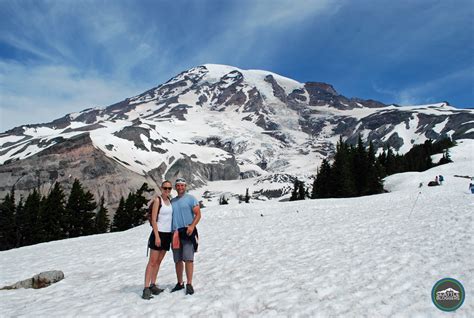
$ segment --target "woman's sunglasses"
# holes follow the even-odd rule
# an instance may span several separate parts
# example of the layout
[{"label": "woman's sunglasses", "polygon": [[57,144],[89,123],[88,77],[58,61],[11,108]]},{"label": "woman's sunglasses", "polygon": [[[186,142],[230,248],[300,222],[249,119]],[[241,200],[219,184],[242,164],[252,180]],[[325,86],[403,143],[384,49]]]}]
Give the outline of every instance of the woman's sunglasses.
[{"label": "woman's sunglasses", "polygon": [[162,187],[163,190],[172,190],[172,187]]}]

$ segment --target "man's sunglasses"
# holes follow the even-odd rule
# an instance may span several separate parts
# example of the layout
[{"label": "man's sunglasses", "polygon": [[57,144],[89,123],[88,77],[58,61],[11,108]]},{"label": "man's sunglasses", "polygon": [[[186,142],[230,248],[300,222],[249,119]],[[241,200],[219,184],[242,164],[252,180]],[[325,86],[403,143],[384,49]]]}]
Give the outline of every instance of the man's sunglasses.
[{"label": "man's sunglasses", "polygon": [[164,191],[165,190],[172,190],[172,187],[162,187]]}]

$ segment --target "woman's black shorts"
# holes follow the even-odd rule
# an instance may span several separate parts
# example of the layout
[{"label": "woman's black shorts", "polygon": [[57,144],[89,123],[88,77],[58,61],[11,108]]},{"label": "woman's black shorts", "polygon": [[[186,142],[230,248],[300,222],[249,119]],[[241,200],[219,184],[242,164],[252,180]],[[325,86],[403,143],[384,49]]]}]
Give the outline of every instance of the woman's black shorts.
[{"label": "woman's black shorts", "polygon": [[169,251],[171,243],[172,237],[172,233],[170,232],[159,232],[158,231],[161,242],[161,246],[156,246],[155,243],[155,236],[153,231],[152,231],[149,238],[148,245],[149,248],[155,250],[162,250]]}]

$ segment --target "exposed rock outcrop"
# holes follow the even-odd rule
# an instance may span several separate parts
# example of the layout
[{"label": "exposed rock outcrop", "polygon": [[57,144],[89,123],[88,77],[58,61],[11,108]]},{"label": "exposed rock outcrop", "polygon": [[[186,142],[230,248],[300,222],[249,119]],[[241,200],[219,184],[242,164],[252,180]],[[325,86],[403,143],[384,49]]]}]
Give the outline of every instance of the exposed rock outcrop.
[{"label": "exposed rock outcrop", "polygon": [[25,288],[29,288],[38,289],[47,287],[51,285],[64,279],[64,272],[57,270],[48,271],[39,273],[31,278],[19,281],[14,284],[0,288],[0,290],[7,290]]}]

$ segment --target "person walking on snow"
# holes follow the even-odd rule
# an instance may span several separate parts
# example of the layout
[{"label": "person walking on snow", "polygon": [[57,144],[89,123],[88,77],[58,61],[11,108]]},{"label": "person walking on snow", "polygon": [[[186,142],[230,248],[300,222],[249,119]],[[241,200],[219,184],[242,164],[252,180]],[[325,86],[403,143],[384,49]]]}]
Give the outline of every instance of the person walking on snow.
[{"label": "person walking on snow", "polygon": [[175,249],[174,243],[175,239],[173,237],[173,254],[177,279],[177,284],[171,291],[172,293],[185,288],[183,280],[183,270],[185,270],[187,282],[186,285],[186,294],[191,296],[194,292],[192,283],[194,267],[194,254],[197,250],[198,236],[196,225],[200,222],[201,215],[199,203],[195,197],[186,193],[186,180],[182,178],[178,178],[175,183],[175,188],[179,195],[172,199],[171,202],[173,209],[172,227],[173,235],[179,235],[179,248]]},{"label": "person walking on snow", "polygon": [[164,291],[156,286],[156,281],[161,262],[170,248],[172,236],[171,230],[172,214],[172,206],[170,200],[170,194],[172,189],[172,185],[170,181],[163,181],[161,188],[161,197],[154,198],[152,209],[151,222],[152,230],[148,242],[148,246],[151,251],[145,274],[145,283],[142,298],[148,300],[154,297],[152,295],[157,295]]}]

